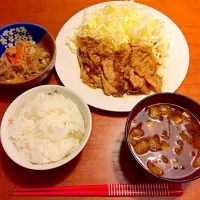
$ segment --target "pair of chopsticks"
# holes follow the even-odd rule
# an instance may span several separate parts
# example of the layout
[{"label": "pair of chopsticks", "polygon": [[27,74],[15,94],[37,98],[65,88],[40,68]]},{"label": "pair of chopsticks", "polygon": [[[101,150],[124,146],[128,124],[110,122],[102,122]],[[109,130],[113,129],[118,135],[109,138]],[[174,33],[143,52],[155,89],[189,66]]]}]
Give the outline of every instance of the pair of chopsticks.
[{"label": "pair of chopsticks", "polygon": [[14,195],[17,196],[111,196],[109,197],[119,196],[123,197],[130,196],[181,196],[183,193],[182,188],[180,184],[155,183],[147,184],[116,184],[94,185],[90,185],[68,186],[53,187],[41,188],[20,188],[15,190]]}]

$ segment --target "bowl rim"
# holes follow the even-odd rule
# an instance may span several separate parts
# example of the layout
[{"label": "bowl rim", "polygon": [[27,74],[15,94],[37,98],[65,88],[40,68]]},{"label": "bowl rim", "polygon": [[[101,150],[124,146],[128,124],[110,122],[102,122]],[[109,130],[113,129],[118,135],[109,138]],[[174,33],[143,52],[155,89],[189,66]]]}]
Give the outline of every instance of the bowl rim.
[{"label": "bowl rim", "polygon": [[28,25],[35,26],[44,30],[47,32],[48,32],[48,30],[41,26],[41,25],[33,23],[27,22],[16,22],[14,23],[8,24],[0,28],[0,31],[3,29],[10,27],[8,26],[19,25],[17,24],[21,25],[19,24],[24,25],[22,24]]},{"label": "bowl rim", "polygon": [[[92,128],[92,118],[91,113],[89,107],[79,95],[78,95],[73,91],[63,86],[57,85],[52,85],[44,85],[36,87],[33,88],[28,90],[17,97],[9,106],[5,112],[2,119],[1,123],[0,138],[2,145],[3,148],[8,157],[14,162],[19,165],[27,169],[35,170],[39,171],[48,170],[52,169],[57,168],[69,162],[75,158],[83,149],[86,145],[88,141],[91,134]],[[85,135],[85,138],[83,142],[79,144],[75,151],[71,154],[65,157],[64,158],[53,163],[43,164],[45,165],[37,164],[35,165],[31,163],[27,166],[27,164],[23,164],[23,160],[21,163],[21,160],[17,159],[10,155],[10,150],[7,148],[2,135],[2,127],[3,129],[5,122],[6,124],[7,111],[9,111],[10,110],[12,105],[28,94],[33,92],[35,90],[39,90],[40,88],[44,88],[44,92],[45,92],[45,88],[51,88],[55,90],[59,88],[66,91],[66,92],[70,93],[78,100],[79,100],[86,111],[85,113],[88,117],[88,121],[87,125],[88,129]],[[39,91],[37,92],[41,92],[43,91]]]},{"label": "bowl rim", "polygon": [[57,51],[56,44],[55,40],[53,36],[48,30],[41,26],[37,24],[26,22],[17,22],[19,23],[15,23],[9,24],[0,28],[0,32],[3,29],[10,27],[8,26],[19,25],[27,25],[36,26],[36,27],[44,30],[45,32],[46,30],[46,34],[48,34],[53,42],[53,54],[51,60],[51,61],[47,67],[41,72],[31,79],[21,82],[17,83],[8,83],[0,82],[0,85],[9,86],[21,85],[24,84],[29,83],[41,76],[41,75],[47,71],[48,71],[51,66],[51,65],[55,65],[55,62],[54,64],[56,57]]},{"label": "bowl rim", "polygon": [[[181,94],[168,92],[162,92],[164,93],[153,94],[149,96],[146,97],[137,103],[132,109],[128,115],[125,125],[125,136],[126,144],[127,144],[132,155],[137,162],[142,168],[144,170],[155,177],[161,180],[167,181],[169,182],[180,183],[184,183],[192,181],[197,179],[200,178],[200,173],[199,175],[192,178],[187,179],[185,180],[177,179],[173,179],[162,177],[160,177],[154,174],[150,171],[145,168],[135,154],[131,145],[128,140],[128,133],[129,135],[128,129],[129,123],[131,119],[131,116],[136,107],[138,107],[141,103],[147,99],[152,98],[154,98],[154,96],[166,95],[179,96],[184,98],[196,104],[200,107],[200,104],[198,102],[191,98]],[[175,103],[174,105],[176,105]]]}]

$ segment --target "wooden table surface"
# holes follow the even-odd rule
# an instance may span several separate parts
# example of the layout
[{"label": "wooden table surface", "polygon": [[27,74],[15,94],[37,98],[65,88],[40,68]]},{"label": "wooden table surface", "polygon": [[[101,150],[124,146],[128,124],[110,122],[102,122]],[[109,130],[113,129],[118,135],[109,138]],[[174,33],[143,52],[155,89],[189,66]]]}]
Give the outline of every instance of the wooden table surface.
[{"label": "wooden table surface", "polygon": [[[18,166],[9,159],[0,145],[0,200],[15,199],[29,200],[33,199],[37,200],[44,199],[82,199],[79,197],[75,198],[69,197],[50,197],[46,198],[42,197],[14,197],[10,195],[16,187],[46,186],[55,185],[97,184],[110,183],[135,183],[149,179],[138,166],[131,157],[124,143],[124,129],[127,113],[123,114],[107,112],[91,108],[93,123],[91,136],[84,150],[71,162],[59,168],[49,171],[44,171],[40,172],[28,170]],[[180,87],[176,92],[191,97],[200,103],[200,8],[200,0],[138,0],[139,3],[146,4],[162,12],[173,20],[180,28],[184,34],[189,45],[190,55],[190,64],[187,76]],[[5,0],[0,2],[0,27],[15,22],[25,21],[39,24],[45,27],[56,37],[60,29],[69,18],[77,12],[84,8],[94,4],[102,2],[102,0],[56,0],[52,1],[48,0]],[[161,198],[164,199],[195,200],[200,199],[200,179],[183,185],[184,191],[184,195],[176,198],[172,197]],[[23,91],[0,89],[0,122],[9,104]],[[54,70],[50,77],[42,83],[44,84],[60,84]],[[92,197],[83,199],[126,199],[124,198],[109,198]],[[139,199],[137,198],[125,198],[128,199]],[[152,198],[142,198],[146,200]]]}]

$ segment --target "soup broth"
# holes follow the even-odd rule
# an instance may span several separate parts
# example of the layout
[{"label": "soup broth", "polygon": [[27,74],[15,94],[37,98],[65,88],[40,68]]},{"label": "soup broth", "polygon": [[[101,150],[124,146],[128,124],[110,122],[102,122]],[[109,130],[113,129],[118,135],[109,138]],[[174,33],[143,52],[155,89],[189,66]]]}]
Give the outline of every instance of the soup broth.
[{"label": "soup broth", "polygon": [[159,176],[167,178],[181,178],[189,175],[196,171],[200,166],[200,125],[198,120],[188,111],[180,107],[174,105],[166,104],[157,104],[145,108],[136,115],[131,124],[129,136],[129,141],[138,158],[143,165],[153,173]]}]

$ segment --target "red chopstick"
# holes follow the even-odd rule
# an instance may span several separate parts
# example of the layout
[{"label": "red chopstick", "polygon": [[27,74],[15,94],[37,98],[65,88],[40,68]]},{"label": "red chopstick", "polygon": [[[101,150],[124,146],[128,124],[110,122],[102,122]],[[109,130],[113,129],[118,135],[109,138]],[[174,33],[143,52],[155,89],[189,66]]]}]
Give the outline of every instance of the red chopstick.
[{"label": "red chopstick", "polygon": [[17,196],[179,196],[183,194],[182,190],[181,185],[177,184],[165,184],[159,183],[161,184],[152,183],[154,184],[115,184],[101,185],[97,185],[63,186],[58,187],[38,188],[22,188],[16,189],[14,195]]},{"label": "red chopstick", "polygon": [[18,196],[113,196],[111,197],[116,196],[139,196],[181,196],[183,193],[183,191],[179,191],[157,190],[142,191],[118,190],[114,191],[104,190],[87,190],[81,191],[81,190],[79,191],[56,191],[38,192],[18,192],[13,195]]},{"label": "red chopstick", "polygon": [[147,183],[143,184],[111,184],[93,185],[86,185],[68,186],[55,186],[51,187],[35,188],[19,188],[15,190],[16,192],[31,191],[54,191],[73,190],[106,190],[110,188],[113,189],[113,188],[118,189],[123,189],[125,188],[139,190],[161,190],[165,189],[170,190],[182,189],[182,188],[181,184],[177,184],[169,183],[171,184],[163,183]]}]

